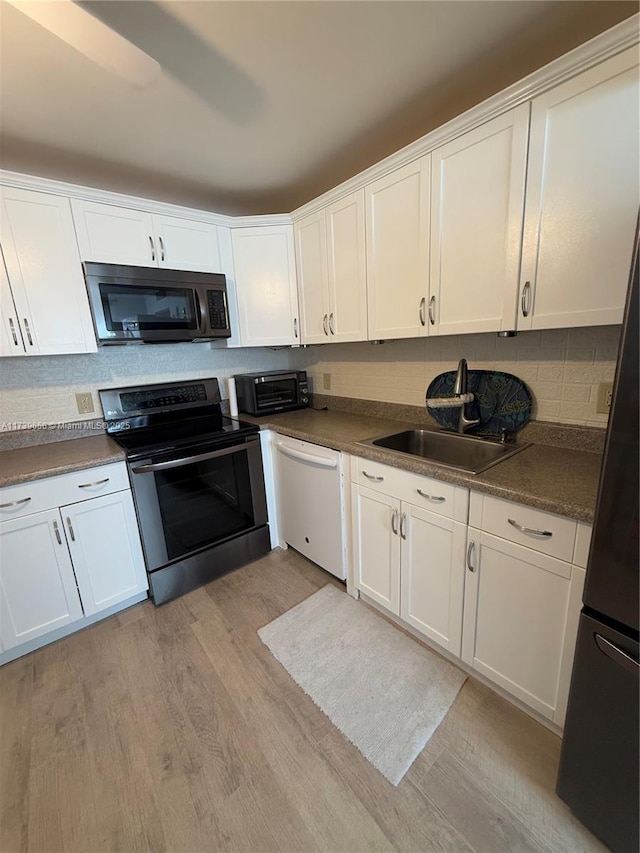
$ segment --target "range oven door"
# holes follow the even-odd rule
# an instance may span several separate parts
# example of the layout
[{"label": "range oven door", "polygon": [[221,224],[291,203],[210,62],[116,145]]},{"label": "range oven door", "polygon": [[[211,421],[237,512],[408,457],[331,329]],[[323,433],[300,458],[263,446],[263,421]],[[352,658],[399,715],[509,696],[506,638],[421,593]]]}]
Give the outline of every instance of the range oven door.
[{"label": "range oven door", "polygon": [[267,513],[259,436],[251,436],[239,443],[237,437],[232,443],[217,445],[211,449],[200,449],[192,454],[176,457],[175,451],[129,463],[129,468],[147,569],[151,572],[195,553],[232,539],[266,524]]}]

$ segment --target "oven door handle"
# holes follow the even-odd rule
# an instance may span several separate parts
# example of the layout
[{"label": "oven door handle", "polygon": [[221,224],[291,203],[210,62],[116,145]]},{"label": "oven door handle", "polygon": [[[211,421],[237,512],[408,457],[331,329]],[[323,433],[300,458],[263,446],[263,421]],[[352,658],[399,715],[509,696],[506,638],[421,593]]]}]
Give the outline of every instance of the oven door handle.
[{"label": "oven door handle", "polygon": [[248,441],[219,450],[201,454],[169,460],[164,462],[148,464],[133,468],[131,468],[132,473],[137,474],[142,474],[156,472],[197,462],[211,459],[239,452],[248,448],[253,442],[260,439],[252,439]]}]

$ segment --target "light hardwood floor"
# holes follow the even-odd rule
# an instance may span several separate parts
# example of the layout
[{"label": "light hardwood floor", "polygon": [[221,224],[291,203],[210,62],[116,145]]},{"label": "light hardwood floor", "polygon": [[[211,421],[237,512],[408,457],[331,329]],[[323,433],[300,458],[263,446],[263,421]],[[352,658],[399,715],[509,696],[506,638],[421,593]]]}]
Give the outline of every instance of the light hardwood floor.
[{"label": "light hardwood floor", "polygon": [[571,815],[554,793],[560,739],[474,680],[469,678],[443,723],[397,788],[389,784],[341,735],[293,681],[258,639],[255,631],[333,579],[294,552],[278,552],[158,609],[148,601],[0,669],[1,853],[17,851],[96,851],[194,853],[201,851],[441,851],[553,851],[559,853],[604,849]]}]

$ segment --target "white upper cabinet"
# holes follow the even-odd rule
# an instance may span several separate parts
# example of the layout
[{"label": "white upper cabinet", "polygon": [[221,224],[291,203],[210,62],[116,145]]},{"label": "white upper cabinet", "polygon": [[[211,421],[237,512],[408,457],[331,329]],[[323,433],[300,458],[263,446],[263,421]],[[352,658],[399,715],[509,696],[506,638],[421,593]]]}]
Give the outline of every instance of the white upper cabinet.
[{"label": "white upper cabinet", "polygon": [[327,321],[331,340],[340,342],[361,341],[367,339],[367,310],[364,190],[359,190],[328,206],[326,210],[326,224],[327,230],[329,314]]},{"label": "white upper cabinet", "polygon": [[0,356],[16,356],[26,354],[16,312],[3,258],[0,253]]},{"label": "white upper cabinet", "polygon": [[525,188],[529,108],[528,103],[490,121],[432,152],[431,252],[430,297],[428,311],[430,334],[440,335],[515,329]]},{"label": "white upper cabinet", "polygon": [[366,187],[366,239],[369,339],[419,337],[427,334],[427,301],[429,289],[429,254],[430,154],[419,159],[377,180]]},{"label": "white upper cabinet", "polygon": [[532,111],[523,257],[518,325],[519,329],[569,327],[618,323],[622,321],[639,200],[639,97],[637,48],[633,48],[575,77],[533,100]]},{"label": "white upper cabinet", "polygon": [[302,333],[302,341],[307,344],[367,340],[367,313],[364,190],[359,190],[332,204],[298,221],[294,224]]},{"label": "white upper cabinet", "polygon": [[72,206],[82,260],[137,266],[158,266],[170,269],[209,272],[220,272],[220,262],[216,226],[209,223],[157,214],[106,204],[73,199]]},{"label": "white upper cabinet", "polygon": [[289,225],[237,228],[232,230],[233,256],[242,346],[274,346],[300,344],[298,316],[293,228]]},{"label": "white upper cabinet", "polygon": [[2,187],[0,241],[24,346],[28,355],[39,355],[92,352],[97,349],[68,198],[10,187]]},{"label": "white upper cabinet", "polygon": [[221,264],[217,236],[217,226],[208,223],[154,214],[152,218],[156,243],[156,253],[159,266],[170,269],[206,272],[221,272]]},{"label": "white upper cabinet", "polygon": [[325,211],[321,210],[297,221],[294,226],[296,256],[300,309],[301,338],[303,343],[311,344],[329,342],[330,336],[328,321],[330,311],[327,266],[326,220]]}]

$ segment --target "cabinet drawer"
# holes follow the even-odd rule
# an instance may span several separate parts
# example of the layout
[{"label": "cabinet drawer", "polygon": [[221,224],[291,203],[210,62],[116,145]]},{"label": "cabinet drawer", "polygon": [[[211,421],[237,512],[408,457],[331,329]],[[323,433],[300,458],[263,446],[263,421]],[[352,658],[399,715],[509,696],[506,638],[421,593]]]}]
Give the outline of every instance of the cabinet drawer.
[{"label": "cabinet drawer", "polygon": [[390,494],[399,499],[442,516],[466,523],[468,506],[468,489],[423,476],[357,457],[352,457],[351,477],[353,482],[386,494]]},{"label": "cabinet drawer", "polygon": [[116,462],[35,481],[10,486],[0,489],[0,521],[27,515],[129,488],[129,481],[125,462]]},{"label": "cabinet drawer", "polygon": [[577,522],[560,516],[504,500],[472,492],[469,517],[469,524],[486,532],[515,543],[571,563],[574,553]]}]

